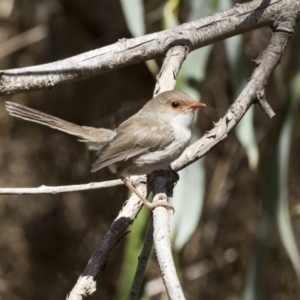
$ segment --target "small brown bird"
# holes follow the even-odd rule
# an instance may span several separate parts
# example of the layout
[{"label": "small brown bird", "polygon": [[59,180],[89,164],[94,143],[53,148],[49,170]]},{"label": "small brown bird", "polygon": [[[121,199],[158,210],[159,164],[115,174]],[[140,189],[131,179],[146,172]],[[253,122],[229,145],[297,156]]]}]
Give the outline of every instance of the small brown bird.
[{"label": "small brown bird", "polygon": [[147,102],[141,110],[121,124],[115,131],[109,129],[80,126],[71,123],[52,116],[24,106],[10,102],[6,102],[6,109],[13,116],[45,125],[76,136],[80,138],[79,141],[85,142],[90,150],[97,150],[98,157],[92,166],[92,172],[95,172],[107,166],[114,173],[120,178],[129,189],[136,193],[146,206],[151,209],[157,206],[149,202],[137,191],[126,177],[133,175],[141,175],[150,173],[156,170],[169,165],[173,161],[181,155],[190,140],[193,123],[194,110],[201,107],[205,106],[205,104],[195,101],[188,95],[180,91],[173,90],[162,93]]}]

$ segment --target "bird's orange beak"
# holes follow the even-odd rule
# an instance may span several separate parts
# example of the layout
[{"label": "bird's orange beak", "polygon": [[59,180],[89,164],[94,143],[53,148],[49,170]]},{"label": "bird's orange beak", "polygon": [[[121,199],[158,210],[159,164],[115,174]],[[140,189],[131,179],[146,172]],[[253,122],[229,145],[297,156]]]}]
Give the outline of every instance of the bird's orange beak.
[{"label": "bird's orange beak", "polygon": [[196,109],[201,107],[205,107],[207,105],[201,102],[196,102],[188,106],[188,109]]}]

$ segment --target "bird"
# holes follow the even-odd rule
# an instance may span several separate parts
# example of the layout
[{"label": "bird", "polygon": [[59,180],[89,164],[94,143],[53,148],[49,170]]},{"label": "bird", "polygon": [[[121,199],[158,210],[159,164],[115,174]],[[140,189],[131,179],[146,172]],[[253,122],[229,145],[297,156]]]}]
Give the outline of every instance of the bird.
[{"label": "bird", "polygon": [[134,175],[140,175],[149,174],[154,171],[160,169],[169,165],[182,154],[190,141],[193,125],[194,111],[199,108],[207,106],[204,103],[196,101],[187,94],[181,91],[175,90],[171,90],[159,94],[150,100],[135,114],[123,122],[114,130],[103,128],[96,128],[84,126],[80,126],[28,107],[18,104],[12,102],[6,101],[6,108],[10,115],[30,121],[42,124],[78,137],[80,141],[86,143],[88,149],[97,151],[97,157],[92,166],[91,172],[95,172],[105,167],[109,168],[111,172],[116,174],[130,190],[136,194],[147,207],[151,210],[158,206],[170,207],[169,204],[156,204],[148,202],[135,188],[127,177]]}]

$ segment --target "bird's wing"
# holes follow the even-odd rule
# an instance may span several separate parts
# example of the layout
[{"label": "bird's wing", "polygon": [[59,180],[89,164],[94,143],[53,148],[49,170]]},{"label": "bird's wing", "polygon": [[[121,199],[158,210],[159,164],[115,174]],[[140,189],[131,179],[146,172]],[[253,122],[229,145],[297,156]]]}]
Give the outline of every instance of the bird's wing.
[{"label": "bird's wing", "polygon": [[164,148],[174,140],[171,126],[166,126],[160,127],[156,125],[155,115],[147,118],[135,115],[120,125],[120,126],[117,130],[117,134],[113,140],[107,145],[92,166],[92,172],[96,171],[112,164],[130,159],[149,152]]}]

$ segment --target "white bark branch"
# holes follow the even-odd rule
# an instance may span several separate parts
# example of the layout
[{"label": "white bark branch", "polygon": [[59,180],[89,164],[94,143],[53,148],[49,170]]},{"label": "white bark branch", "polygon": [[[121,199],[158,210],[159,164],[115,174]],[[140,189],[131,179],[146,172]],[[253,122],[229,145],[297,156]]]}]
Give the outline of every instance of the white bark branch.
[{"label": "white bark branch", "polygon": [[237,4],[231,9],[194,21],[175,27],[175,28],[155,33],[132,39],[122,39],[114,44],[69,58],[59,61],[47,64],[17,69],[0,71],[0,95],[17,93],[28,90],[48,89],[60,84],[86,79],[92,76],[114,70],[118,68],[152,59],[165,54],[173,45],[186,45],[191,52],[196,49],[247,31],[264,26],[273,26],[279,23],[288,16],[293,16],[299,12],[299,1],[295,0],[256,0],[243,4]]},{"label": "white bark branch", "polygon": [[259,66],[253,71],[251,78],[242,92],[226,113],[224,117],[214,124],[214,128],[206,133],[202,138],[187,148],[181,156],[170,165],[174,170],[179,171],[195,161],[201,158],[220,142],[226,138],[229,133],[238,123],[249,108],[257,99],[257,91],[264,90],[267,83],[273,71],[278,64],[286,47],[291,34],[286,32],[274,31],[270,43],[266,50],[261,54],[261,58],[259,62]]},{"label": "white bark branch", "polygon": [[154,91],[154,97],[161,93],[166,91],[173,90],[176,84],[176,79],[182,64],[186,57],[188,53],[188,47],[178,45],[171,48],[167,53],[163,64],[159,73],[156,77],[157,81]]},{"label": "white bark branch", "polygon": [[264,112],[270,119],[274,117],[275,115],[275,113],[267,101],[265,93],[265,90],[261,90],[263,91],[257,91],[257,102],[260,107]]},{"label": "white bark branch", "polygon": [[[171,300],[180,299],[185,299],[183,293],[176,271],[172,255],[170,239],[170,233],[169,214],[172,212],[163,207],[156,207],[153,212],[153,226],[154,230],[153,235],[155,250],[164,284],[168,295]],[[168,196],[172,196],[174,183],[176,181],[174,173],[169,167],[158,171],[157,174],[152,174],[153,178],[150,175],[148,184],[153,191],[154,199],[153,197],[153,202],[167,202]]]},{"label": "white bark branch", "polygon": [[[164,284],[168,295],[171,300],[180,299],[185,299],[176,271],[172,255],[170,239],[170,227],[169,212],[165,208],[161,207],[157,207],[153,212],[154,234],[153,233],[154,238],[155,250]],[[154,202],[163,201],[167,201],[166,193],[157,193],[154,198]],[[156,190],[164,190],[165,182],[161,180],[161,187],[156,182]]]},{"label": "white bark branch", "polygon": [[80,276],[75,286],[69,295],[68,294],[66,300],[82,300],[84,296],[85,297],[86,297],[90,295],[96,291],[96,283],[95,279],[91,276]]},{"label": "white bark branch", "polygon": [[33,188],[0,188],[0,195],[20,195],[49,194],[53,194],[73,192],[74,192],[97,189],[112,187],[124,184],[121,180],[117,179],[118,180],[114,180],[102,182],[93,182],[86,184],[75,185],[59,186],[47,186],[43,185],[39,187]]}]

